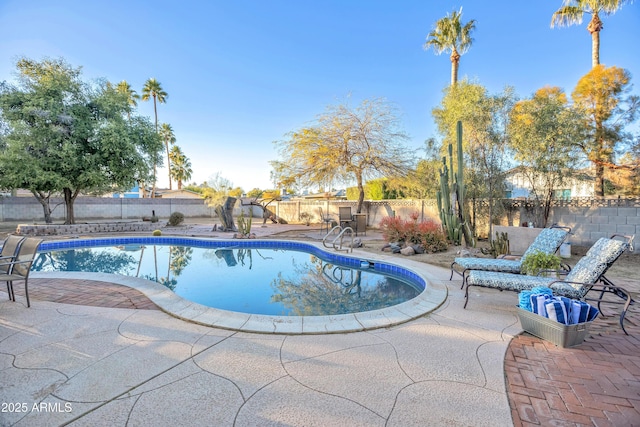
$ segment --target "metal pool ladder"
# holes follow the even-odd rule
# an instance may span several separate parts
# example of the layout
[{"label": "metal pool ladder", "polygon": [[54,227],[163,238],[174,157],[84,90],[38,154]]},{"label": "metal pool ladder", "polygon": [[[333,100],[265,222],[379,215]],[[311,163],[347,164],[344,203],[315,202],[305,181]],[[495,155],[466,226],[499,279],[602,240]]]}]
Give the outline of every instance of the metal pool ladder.
[{"label": "metal pool ladder", "polygon": [[[341,251],[352,252],[353,245],[354,241],[354,230],[350,227],[342,227],[338,225],[332,228],[323,239],[323,245],[328,248],[334,247],[332,248],[337,251]],[[351,241],[351,245],[345,249],[343,246],[344,235],[347,231],[350,233]],[[332,240],[330,244],[326,244],[329,237],[337,233],[336,237]]]}]

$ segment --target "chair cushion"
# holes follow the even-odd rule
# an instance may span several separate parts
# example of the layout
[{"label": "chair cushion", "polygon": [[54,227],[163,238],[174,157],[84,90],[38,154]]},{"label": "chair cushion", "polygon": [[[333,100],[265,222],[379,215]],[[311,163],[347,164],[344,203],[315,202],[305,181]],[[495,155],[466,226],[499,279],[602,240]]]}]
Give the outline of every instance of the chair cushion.
[{"label": "chair cushion", "polygon": [[588,251],[585,255],[610,263],[614,262],[628,247],[628,242],[606,238],[600,238]]},{"label": "chair cushion", "polygon": [[476,270],[498,271],[514,273],[519,273],[521,268],[521,260],[494,259],[490,258],[473,258],[469,257],[467,258],[455,258],[455,263],[465,269]]},{"label": "chair cushion", "polygon": [[567,230],[556,228],[545,228],[537,236],[523,255],[523,258],[529,254],[534,253],[537,251],[541,251],[545,253],[552,254],[556,252],[567,236]]},{"label": "chair cushion", "polygon": [[479,286],[499,289],[516,291],[529,290],[537,286],[547,286],[556,279],[552,278],[535,276],[529,276],[498,272],[473,270],[468,273],[467,282],[470,286]]},{"label": "chair cushion", "polygon": [[605,270],[608,265],[597,258],[584,255],[566,276],[566,281],[583,282],[581,283],[594,284]]}]

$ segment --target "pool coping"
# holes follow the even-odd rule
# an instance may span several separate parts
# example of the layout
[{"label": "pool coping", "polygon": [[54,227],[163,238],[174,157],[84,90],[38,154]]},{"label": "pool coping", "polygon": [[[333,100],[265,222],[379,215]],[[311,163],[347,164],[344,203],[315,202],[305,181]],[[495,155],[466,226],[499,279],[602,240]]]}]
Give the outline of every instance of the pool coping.
[{"label": "pool coping", "polygon": [[[425,289],[416,297],[408,301],[386,308],[364,312],[329,316],[278,316],[243,313],[208,307],[185,299],[177,295],[162,285],[155,282],[140,278],[107,273],[67,272],[32,272],[30,278],[74,279],[104,281],[130,287],[141,292],[163,311],[174,317],[197,324],[229,330],[256,333],[302,335],[357,332],[388,327],[407,322],[430,313],[442,305],[447,297],[447,288],[436,283],[430,276],[424,264],[383,254],[376,254],[356,249],[347,254],[332,252],[319,243],[292,241],[284,239],[272,240],[255,239],[251,242],[282,242],[286,245],[299,245],[310,246],[326,253],[375,262],[382,262],[396,265],[420,277],[426,284]],[[191,237],[187,240],[222,242],[230,243],[230,240],[198,237]],[[102,239],[65,240],[77,244],[81,241]],[[123,239],[137,238],[135,235]],[[48,241],[46,246],[54,242]]]}]

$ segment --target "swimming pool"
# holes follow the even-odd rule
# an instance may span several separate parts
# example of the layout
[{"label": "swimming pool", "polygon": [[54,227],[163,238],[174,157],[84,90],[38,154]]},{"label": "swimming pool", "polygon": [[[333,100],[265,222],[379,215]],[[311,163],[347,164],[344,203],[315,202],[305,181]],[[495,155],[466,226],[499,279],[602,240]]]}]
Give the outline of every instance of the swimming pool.
[{"label": "swimming pool", "polygon": [[[416,317],[416,308],[424,315],[423,298],[417,298],[427,291],[426,281],[423,276],[411,270],[385,261],[324,251],[316,245],[301,242],[260,240],[216,240],[179,237],[127,237],[43,242],[40,249],[41,257],[34,265],[34,271],[48,271],[43,275],[78,274],[108,274],[114,282],[136,287],[146,294],[164,310],[178,317],[204,324],[263,332],[278,332],[284,328],[287,332],[304,333],[303,322],[310,333],[362,330],[372,328],[356,319],[374,319],[377,327],[409,320]],[[230,272],[239,266],[242,273],[253,272],[264,278],[268,269],[277,274],[268,278],[270,285],[257,292],[253,282],[243,283],[238,272]],[[207,300],[213,282],[225,284],[226,292],[235,287],[235,296],[216,296]],[[252,299],[263,298],[266,291],[272,304],[268,310],[254,309]],[[188,264],[204,264],[204,268],[197,268],[200,279],[188,280]],[[284,254],[284,259],[273,267],[266,267],[265,261]],[[357,325],[328,327],[327,323],[337,323],[356,320]],[[52,270],[93,270],[93,273],[57,273]],[[79,249],[64,256],[51,257],[51,251],[65,251]],[[160,289],[175,289],[178,295],[171,296]],[[257,321],[262,324],[258,329],[250,324]],[[162,287],[155,283],[150,288],[149,281],[164,283]],[[303,267],[304,273],[289,274]],[[94,248],[95,252],[87,251],[83,248]],[[196,286],[194,282],[199,282],[205,286]],[[311,302],[319,303],[314,309]],[[319,320],[324,326],[315,325]],[[117,277],[124,274],[130,277]]]}]

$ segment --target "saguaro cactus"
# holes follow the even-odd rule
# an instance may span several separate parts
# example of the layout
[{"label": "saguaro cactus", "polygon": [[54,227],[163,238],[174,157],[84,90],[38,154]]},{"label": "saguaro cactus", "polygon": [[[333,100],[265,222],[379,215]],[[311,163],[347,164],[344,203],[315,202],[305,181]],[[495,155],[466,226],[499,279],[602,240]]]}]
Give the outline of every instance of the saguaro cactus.
[{"label": "saguaro cactus", "polygon": [[463,235],[467,245],[475,246],[475,242],[473,238],[473,234],[469,226],[468,215],[465,210],[464,195],[465,191],[463,170],[462,131],[462,124],[459,120],[457,123],[457,171],[453,173],[453,148],[451,143],[448,147],[449,161],[449,169],[447,165],[446,157],[443,157],[443,167],[440,174],[440,189],[437,193],[437,200],[438,208],[443,228],[449,239],[454,245],[460,245]]}]

